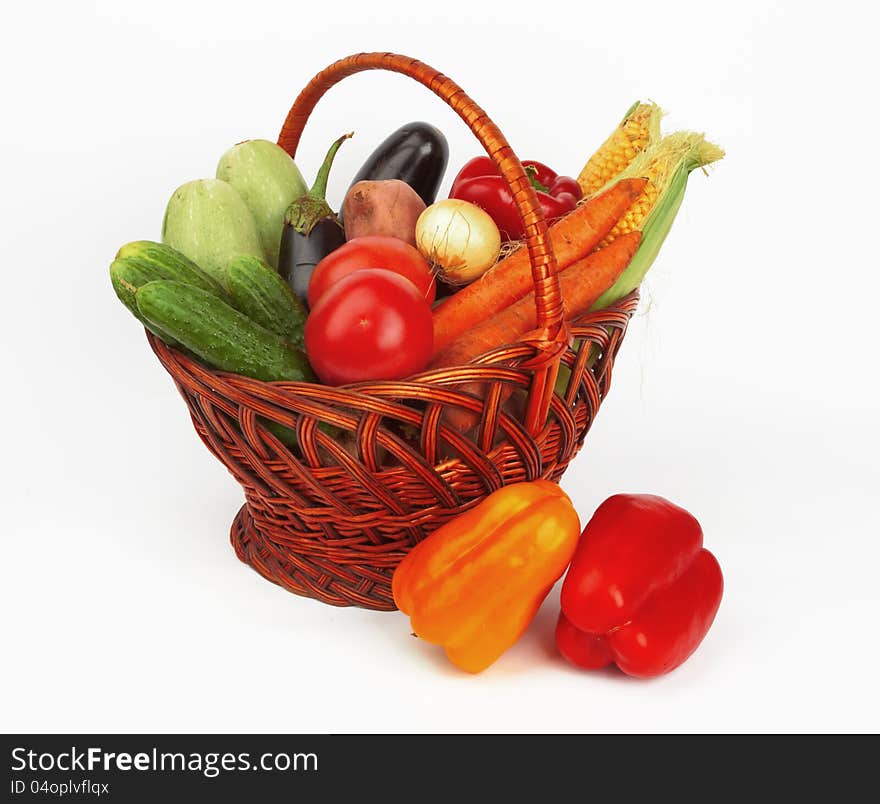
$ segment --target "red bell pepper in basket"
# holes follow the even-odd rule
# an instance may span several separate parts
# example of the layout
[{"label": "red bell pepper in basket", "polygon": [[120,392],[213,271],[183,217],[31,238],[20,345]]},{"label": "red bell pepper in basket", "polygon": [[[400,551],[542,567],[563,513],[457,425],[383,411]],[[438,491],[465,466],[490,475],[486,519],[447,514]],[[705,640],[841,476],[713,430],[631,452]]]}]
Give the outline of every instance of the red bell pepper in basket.
[{"label": "red bell pepper in basket", "polygon": [[699,645],[711,625],[721,601],[724,583],[718,562],[710,552],[702,547],[702,529],[692,514],[660,497],[648,495],[615,495],[602,503],[584,530],[562,588],[561,611],[556,631],[557,646],[565,659],[578,666],[595,670],[613,663],[628,675],[646,678],[666,673],[683,663]]},{"label": "red bell pepper in basket", "polygon": [[[479,156],[472,159],[465,164],[454,180],[449,197],[467,201],[480,207],[494,220],[500,231],[503,239],[518,240],[524,238],[524,229],[511,192],[491,158],[487,156]],[[582,195],[581,187],[574,178],[559,175],[543,164],[532,160],[526,160],[522,163],[538,197],[545,219],[549,222],[559,218],[575,208]]]}]

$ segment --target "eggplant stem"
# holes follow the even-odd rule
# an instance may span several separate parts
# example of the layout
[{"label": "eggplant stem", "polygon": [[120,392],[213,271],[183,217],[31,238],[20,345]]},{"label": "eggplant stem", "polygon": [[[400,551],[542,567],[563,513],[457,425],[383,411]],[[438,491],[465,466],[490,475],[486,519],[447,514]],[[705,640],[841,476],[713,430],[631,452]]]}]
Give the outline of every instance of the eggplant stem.
[{"label": "eggplant stem", "polygon": [[353,136],[353,131],[337,139],[331,146],[318,172],[312,188],[304,195],[294,200],[286,211],[284,219],[284,227],[291,227],[297,232],[308,235],[319,221],[325,218],[333,219],[340,226],[338,219],[326,200],[326,190],[330,171],[335,156],[342,143]]},{"label": "eggplant stem", "polygon": [[353,136],[354,132],[349,132],[338,139],[331,145],[323,162],[319,169],[314,183],[308,194],[315,199],[326,200],[326,191],[330,170],[336,154],[343,142]]}]

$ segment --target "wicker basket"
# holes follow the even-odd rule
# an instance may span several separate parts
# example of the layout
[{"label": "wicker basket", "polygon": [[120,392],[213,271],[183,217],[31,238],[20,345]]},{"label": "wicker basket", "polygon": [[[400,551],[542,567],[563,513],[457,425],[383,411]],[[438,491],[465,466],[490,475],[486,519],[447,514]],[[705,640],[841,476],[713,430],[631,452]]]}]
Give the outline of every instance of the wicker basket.
[{"label": "wicker basket", "polygon": [[[390,584],[394,568],[412,545],[504,484],[541,478],[557,481],[581,446],[609,386],[612,364],[638,299],[634,293],[615,306],[565,325],[555,263],[539,205],[518,159],[492,121],[454,82],[418,60],[387,53],[369,53],[344,58],[316,75],[297,98],[280,133],[279,144],[294,156],[304,125],[319,98],[342,78],[364,70],[383,69],[407,75],[432,90],[463,118],[509,182],[524,223],[535,286],[538,329],[522,342],[490,352],[467,366],[427,372],[405,381],[368,383],[336,388],[304,383],[268,383],[208,369],[149,335],[150,344],[185,399],[198,435],[243,487],[246,499],[232,526],[231,539],[239,558],[270,580],[295,593],[340,606],[352,605],[381,610],[394,610]],[[445,424],[444,412],[457,406],[479,416],[479,424],[465,436]],[[263,425],[268,419],[295,430],[298,444],[288,447]],[[560,363],[568,367],[570,378],[557,386]],[[485,393],[474,395],[473,382],[481,382]]]}]

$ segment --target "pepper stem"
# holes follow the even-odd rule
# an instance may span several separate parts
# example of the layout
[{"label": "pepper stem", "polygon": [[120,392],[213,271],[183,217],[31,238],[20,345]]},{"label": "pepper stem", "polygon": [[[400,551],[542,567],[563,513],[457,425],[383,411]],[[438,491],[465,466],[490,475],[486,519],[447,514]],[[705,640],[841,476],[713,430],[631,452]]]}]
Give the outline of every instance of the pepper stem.
[{"label": "pepper stem", "polygon": [[547,193],[550,189],[541,183],[537,178],[538,169],[533,165],[528,165],[523,167],[531,186],[537,191]]}]

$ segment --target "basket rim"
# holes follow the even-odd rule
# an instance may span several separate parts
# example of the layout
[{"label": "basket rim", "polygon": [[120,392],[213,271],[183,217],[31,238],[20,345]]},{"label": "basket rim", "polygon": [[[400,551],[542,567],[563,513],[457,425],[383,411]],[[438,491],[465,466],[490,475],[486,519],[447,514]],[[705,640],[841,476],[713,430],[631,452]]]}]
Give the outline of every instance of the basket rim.
[{"label": "basket rim", "polygon": [[[477,356],[465,364],[423,371],[398,380],[378,380],[331,386],[318,382],[296,381],[264,381],[234,373],[211,368],[164,342],[145,328],[145,332],[154,352],[166,354],[179,366],[198,366],[198,373],[207,373],[226,380],[246,380],[248,386],[263,386],[304,393],[309,396],[313,393],[306,389],[322,389],[357,397],[383,396],[376,390],[403,385],[422,385],[434,387],[442,387],[468,381],[499,379],[512,379],[511,375],[518,373],[518,366],[509,364],[511,359],[533,353],[534,349],[522,341],[502,345]],[[640,289],[636,288],[618,301],[601,310],[589,312],[568,322],[570,327],[579,328],[588,326],[616,312],[624,314],[628,319],[633,316],[640,297]],[[460,372],[479,371],[479,376],[468,377]]]}]

